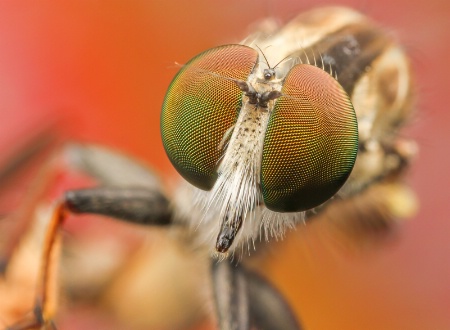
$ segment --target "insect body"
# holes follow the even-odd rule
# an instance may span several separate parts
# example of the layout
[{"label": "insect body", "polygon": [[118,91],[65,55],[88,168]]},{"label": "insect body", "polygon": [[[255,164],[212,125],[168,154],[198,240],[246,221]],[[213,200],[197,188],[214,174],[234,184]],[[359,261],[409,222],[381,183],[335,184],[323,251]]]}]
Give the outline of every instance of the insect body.
[{"label": "insect body", "polygon": [[[305,219],[304,211],[316,208],[334,196],[346,182],[353,168],[359,147],[359,157],[354,175],[337,195],[344,196],[355,193],[376,178],[382,177],[402,165],[403,157],[394,151],[389,160],[397,163],[391,168],[386,168],[386,154],[374,159],[374,153],[364,147],[369,144],[379,150],[392,149],[392,135],[404,119],[403,112],[409,100],[410,80],[405,58],[399,49],[381,30],[359,14],[342,8],[330,8],[302,15],[279,30],[250,37],[241,45],[227,45],[208,50],[198,55],[185,65],[174,79],[166,95],[161,118],[162,138],[170,160],[183,177],[194,186],[207,192],[193,191],[194,197],[192,203],[200,210],[195,227],[209,226],[212,236],[203,238],[212,245],[211,238],[216,237],[215,250],[225,253],[249,240],[259,239],[261,225],[267,236],[282,236],[285,227],[292,227],[294,223]],[[377,166],[376,177],[360,173],[367,166]],[[270,68],[269,63],[279,62],[276,68]],[[392,80],[385,81],[387,75],[392,75]],[[266,63],[260,61],[261,55],[266,59]],[[357,117],[361,124],[358,132]]]}]

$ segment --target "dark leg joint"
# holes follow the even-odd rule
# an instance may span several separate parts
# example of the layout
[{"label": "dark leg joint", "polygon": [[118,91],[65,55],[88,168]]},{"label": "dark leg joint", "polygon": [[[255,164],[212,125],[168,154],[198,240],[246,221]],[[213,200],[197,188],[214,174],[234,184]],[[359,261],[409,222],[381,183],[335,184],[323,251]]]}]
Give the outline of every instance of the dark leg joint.
[{"label": "dark leg joint", "polygon": [[[43,328],[47,329],[46,325],[46,321],[44,319],[43,312],[42,308],[40,304],[36,304],[33,311],[33,316],[23,320],[20,322],[6,328],[6,330],[24,330],[43,329]],[[51,329],[56,329],[56,328],[53,323],[54,322],[47,322],[51,325]]]},{"label": "dark leg joint", "polygon": [[43,312],[40,304],[36,304],[33,311],[35,319],[37,324],[42,325],[45,323],[44,317],[43,316]]}]

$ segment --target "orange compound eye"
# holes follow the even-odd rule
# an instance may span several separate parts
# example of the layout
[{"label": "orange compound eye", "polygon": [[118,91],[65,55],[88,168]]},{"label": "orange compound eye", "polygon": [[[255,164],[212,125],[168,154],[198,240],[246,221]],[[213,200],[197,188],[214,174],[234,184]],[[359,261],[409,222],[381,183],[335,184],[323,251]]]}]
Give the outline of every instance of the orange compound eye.
[{"label": "orange compound eye", "polygon": [[226,45],[210,49],[196,56],[183,67],[173,80],[168,90],[163,104],[161,118],[161,128],[163,144],[170,160],[179,173],[189,182],[199,188],[206,190],[211,189],[217,178],[217,170],[218,162],[224,151],[219,149],[220,142],[228,129],[235,124],[242,102],[242,92],[233,80],[246,80],[256,64],[258,57],[258,52],[250,47],[239,45]]},{"label": "orange compound eye", "polygon": [[292,212],[310,209],[321,204],[333,196],[346,181],[353,168],[358,148],[358,130],[356,116],[350,98],[338,82],[326,72],[312,65],[300,64],[292,68],[286,77],[282,90],[282,96],[277,99],[269,121],[264,141],[261,170],[261,182],[264,201],[269,209],[279,212]]}]

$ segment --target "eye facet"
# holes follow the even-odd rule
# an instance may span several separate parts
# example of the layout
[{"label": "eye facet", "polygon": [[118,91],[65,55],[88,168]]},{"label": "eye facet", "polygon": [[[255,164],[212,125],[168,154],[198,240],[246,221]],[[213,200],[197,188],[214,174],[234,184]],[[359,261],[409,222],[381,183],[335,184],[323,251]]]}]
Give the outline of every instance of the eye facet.
[{"label": "eye facet", "polygon": [[283,96],[277,99],[269,121],[264,141],[262,157],[261,182],[264,201],[267,208],[279,212],[292,212],[310,209],[321,204],[333,196],[345,182],[353,168],[358,148],[358,131],[356,117],[352,104],[347,94],[336,80],[323,70],[312,65],[300,64],[292,68],[286,77],[282,90]]},{"label": "eye facet", "polygon": [[179,173],[189,182],[199,188],[206,190],[211,189],[217,178],[217,164],[224,151],[219,148],[221,140],[228,129],[235,124],[242,101],[242,92],[233,80],[245,80],[252,71],[258,59],[258,52],[250,47],[239,45],[226,45],[210,49],[196,56],[183,67],[173,80],[168,90],[163,104],[161,118],[161,128],[163,144],[170,160]]}]

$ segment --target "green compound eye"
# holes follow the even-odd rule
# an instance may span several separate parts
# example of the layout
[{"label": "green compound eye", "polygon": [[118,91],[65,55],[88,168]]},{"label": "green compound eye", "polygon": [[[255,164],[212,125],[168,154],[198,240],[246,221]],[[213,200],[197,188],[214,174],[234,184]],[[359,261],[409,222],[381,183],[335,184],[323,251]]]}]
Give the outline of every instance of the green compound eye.
[{"label": "green compound eye", "polygon": [[310,209],[321,204],[333,196],[345,182],[353,168],[358,148],[358,132],[356,116],[350,98],[337,81],[321,69],[311,65],[299,64],[291,69],[286,77],[282,90],[283,96],[277,99],[269,121],[264,141],[262,158],[261,181],[263,196],[266,207],[276,212],[292,212]]},{"label": "green compound eye", "polygon": [[242,103],[242,92],[233,80],[245,80],[252,71],[258,59],[258,52],[250,47],[239,45],[227,45],[210,49],[196,56],[185,65],[176,76],[170,85],[163,104],[161,118],[161,128],[163,144],[170,160],[179,173],[189,182],[199,188],[206,190],[211,189],[217,178],[216,168],[224,150],[219,150],[220,142],[228,129],[236,122],[238,113]]}]

